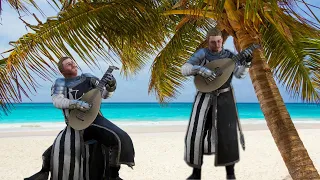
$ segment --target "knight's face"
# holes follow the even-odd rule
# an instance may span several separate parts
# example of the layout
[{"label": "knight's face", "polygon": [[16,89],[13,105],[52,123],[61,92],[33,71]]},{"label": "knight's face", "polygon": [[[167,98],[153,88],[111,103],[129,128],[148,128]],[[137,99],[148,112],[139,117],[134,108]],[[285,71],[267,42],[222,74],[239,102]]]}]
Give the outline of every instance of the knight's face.
[{"label": "knight's face", "polygon": [[208,40],[208,46],[209,50],[213,51],[214,52],[220,52],[222,50],[223,44],[223,40],[221,36],[210,36]]},{"label": "knight's face", "polygon": [[73,60],[69,58],[67,59],[62,62],[63,66],[63,72],[60,72],[66,77],[73,77],[77,76],[77,66],[74,60]]}]

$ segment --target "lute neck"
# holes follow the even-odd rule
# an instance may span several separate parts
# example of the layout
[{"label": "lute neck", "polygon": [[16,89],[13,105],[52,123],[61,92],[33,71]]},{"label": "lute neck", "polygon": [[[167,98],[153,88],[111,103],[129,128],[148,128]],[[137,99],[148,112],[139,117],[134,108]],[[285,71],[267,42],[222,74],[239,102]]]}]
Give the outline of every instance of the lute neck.
[{"label": "lute neck", "polygon": [[255,44],[253,44],[251,45],[247,48],[236,55],[232,57],[233,61],[236,63],[238,62],[243,63],[244,60],[245,62],[245,57],[244,55],[245,51],[249,52],[251,54],[251,56],[254,50],[255,49],[259,47],[259,45]]},{"label": "lute neck", "polygon": [[107,82],[106,80],[106,76],[111,73],[112,73],[112,72],[114,68],[110,67],[108,69],[102,77],[99,82],[97,86],[98,90],[99,89],[102,93]]},{"label": "lute neck", "polygon": [[225,64],[221,67],[220,68],[222,71],[231,65],[231,64],[236,63],[238,62],[243,63],[243,61],[245,61],[244,51],[248,51],[252,54],[254,49],[258,48],[260,46],[258,45],[254,44],[250,46],[236,55],[234,55],[231,59],[234,61],[231,61]]}]

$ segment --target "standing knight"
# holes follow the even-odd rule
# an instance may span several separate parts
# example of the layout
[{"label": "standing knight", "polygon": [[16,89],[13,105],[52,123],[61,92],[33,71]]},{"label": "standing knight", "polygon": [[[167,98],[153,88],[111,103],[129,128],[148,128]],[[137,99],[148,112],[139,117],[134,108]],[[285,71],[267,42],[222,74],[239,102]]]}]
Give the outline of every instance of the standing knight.
[{"label": "standing knight", "polygon": [[[237,128],[238,127],[242,136],[233,90],[231,83],[233,75],[240,80],[245,77],[251,64],[252,52],[245,52],[241,58],[243,58],[243,63],[238,63],[227,81],[218,89],[209,93],[205,93],[198,91],[195,98],[189,123],[185,139],[185,160],[187,164],[193,168],[193,172],[188,179],[201,179],[201,167],[203,163],[203,155],[210,155],[215,154],[215,166],[225,166],[227,179],[236,179],[234,171],[234,166],[239,160],[239,154]],[[194,53],[191,57],[181,68],[182,75],[187,76],[192,76],[199,75],[211,82],[213,80],[222,72],[213,71],[203,66],[207,63],[216,60],[226,58],[231,58],[235,55],[228,50],[223,48],[223,42],[221,30],[214,28],[208,31],[207,36],[208,47],[200,49]],[[244,140],[242,143],[244,149]]]}]

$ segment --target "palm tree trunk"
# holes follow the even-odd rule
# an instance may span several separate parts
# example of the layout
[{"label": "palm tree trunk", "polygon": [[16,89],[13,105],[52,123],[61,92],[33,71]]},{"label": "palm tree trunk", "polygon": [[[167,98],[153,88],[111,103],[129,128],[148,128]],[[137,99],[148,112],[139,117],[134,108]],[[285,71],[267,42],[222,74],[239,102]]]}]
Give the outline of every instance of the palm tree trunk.
[{"label": "palm tree trunk", "polygon": [[269,129],[291,176],[294,180],[311,179],[320,179],[320,177],[301,140],[295,127],[287,110],[276,84],[271,71],[261,50],[255,50],[254,54],[252,67],[250,69],[249,73],[258,99],[260,103],[260,106],[266,120]]},{"label": "palm tree trunk", "polygon": [[[302,142],[287,110],[277,86],[273,77],[273,75],[267,63],[264,54],[261,49],[256,49],[254,52],[252,66],[249,71],[252,82],[263,113],[270,131],[292,178],[295,180],[303,180],[307,179],[320,180],[320,177]],[[254,43],[258,42],[258,37],[254,38],[252,36],[253,32],[248,32],[243,26],[244,12],[240,12],[236,7],[236,0],[226,0],[225,7],[230,25],[235,33],[235,41],[240,48],[243,49]]]}]

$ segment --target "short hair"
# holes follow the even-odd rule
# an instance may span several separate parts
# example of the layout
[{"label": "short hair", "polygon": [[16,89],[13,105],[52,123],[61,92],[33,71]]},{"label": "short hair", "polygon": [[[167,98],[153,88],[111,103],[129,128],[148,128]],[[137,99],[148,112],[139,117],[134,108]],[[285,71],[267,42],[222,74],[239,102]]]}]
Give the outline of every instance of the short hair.
[{"label": "short hair", "polygon": [[62,72],[63,70],[63,61],[67,60],[68,59],[72,59],[69,57],[61,57],[59,60],[58,65],[57,63],[59,71]]},{"label": "short hair", "polygon": [[221,36],[222,38],[222,32],[217,28],[212,28],[208,30],[206,38],[209,39],[210,36]]}]

